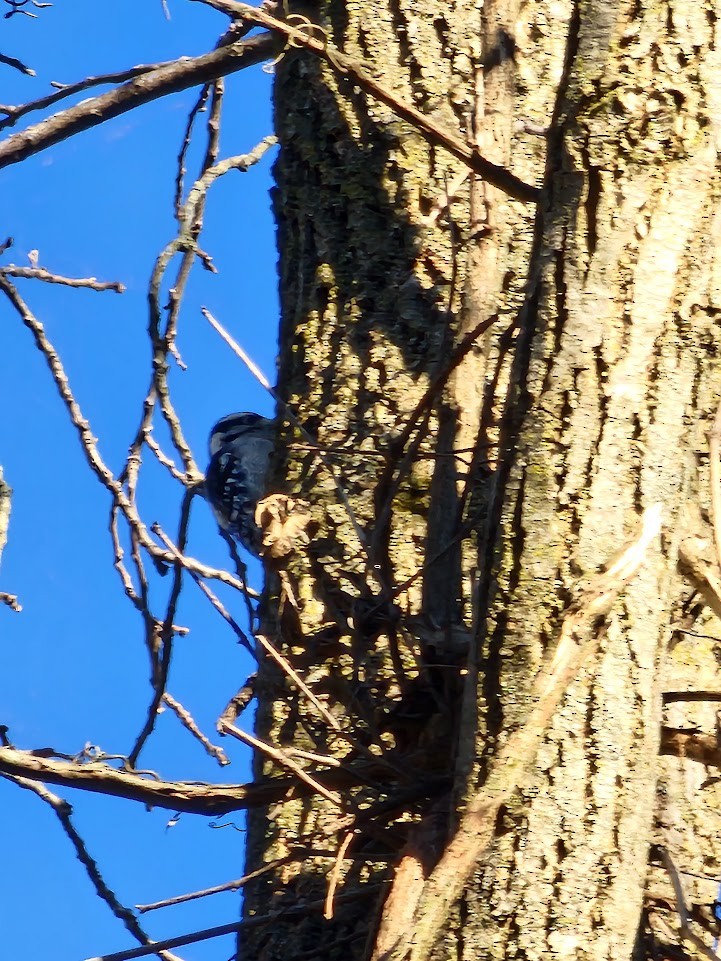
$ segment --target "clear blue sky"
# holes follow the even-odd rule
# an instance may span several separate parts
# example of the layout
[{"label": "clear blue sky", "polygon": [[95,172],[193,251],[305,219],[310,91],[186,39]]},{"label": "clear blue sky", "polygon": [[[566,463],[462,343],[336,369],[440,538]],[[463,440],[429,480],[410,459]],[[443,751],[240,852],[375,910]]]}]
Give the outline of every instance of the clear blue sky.
[{"label": "clear blue sky", "polygon": [[[126,754],[143,722],[151,693],[140,619],[124,596],[115,572],[107,526],[109,496],[90,472],[42,358],[5,298],[1,299],[0,462],[14,491],[10,536],[0,570],[0,589],[20,595],[22,614],[0,608],[0,716],[16,746],[76,753],[89,741],[109,753]],[[0,172],[0,233],[16,240],[2,261],[26,265],[29,250],[39,250],[40,264],[57,273],[123,281],[126,294],[73,291],[31,280],[17,283],[64,360],[71,384],[111,469],[118,472],[137,424],[149,373],[146,288],[154,257],[175,232],[172,205],[176,158],[189,108],[197,93],[190,91],[158,101]],[[181,318],[178,344],[189,369],[170,374],[173,397],[196,456],[203,465],[207,433],[215,419],[232,410],[272,411],[272,402],[202,319],[200,305],[208,306],[274,380],[277,321],[276,254],[269,198],[273,153],[247,174],[232,173],[211,192],[201,246],[213,255],[218,275],[195,268]],[[133,946],[136,942],[98,898],[52,811],[35,796],[0,778],[2,869],[0,873],[0,933],[4,957],[72,961]],[[32,79],[0,64],[0,102],[17,104],[48,93],[50,81],[72,82],[88,75],[209,51],[228,21],[197,3],[168,0],[172,20],[165,21],[161,0],[75,0],[2,22],[1,52],[26,61],[38,74]],[[146,811],[134,803],[55,789],[73,805],[75,822],[111,888],[126,905],[148,902],[231,880],[243,874],[243,835],[229,827],[213,831],[207,820],[185,816],[169,829],[170,811]],[[184,587],[177,620],[191,631],[177,642],[169,687],[217,744],[213,722],[251,669],[248,659],[191,581]],[[166,711],[140,764],[170,778],[234,782],[248,779],[248,756],[226,738],[221,742],[234,764],[220,769]],[[221,156],[247,151],[271,131],[270,75],[257,66],[228,79]],[[238,895],[225,894],[144,916],[145,929],[156,939],[238,919]],[[139,490],[144,519],[175,531],[181,491],[157,465],[146,460]],[[204,502],[195,501],[188,552],[212,564],[227,566],[227,552]],[[228,938],[177,950],[186,959],[226,959],[234,941]],[[200,138],[189,168],[196,166],[205,142]],[[163,583],[156,583],[157,610],[162,613]],[[228,599],[240,619],[240,599]]]}]

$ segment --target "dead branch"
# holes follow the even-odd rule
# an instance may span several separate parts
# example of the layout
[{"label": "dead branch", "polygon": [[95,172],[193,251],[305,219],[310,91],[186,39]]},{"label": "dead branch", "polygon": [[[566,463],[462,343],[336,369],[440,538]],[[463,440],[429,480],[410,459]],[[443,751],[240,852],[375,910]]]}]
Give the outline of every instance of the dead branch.
[{"label": "dead branch", "polygon": [[[263,26],[285,38],[291,46],[311,50],[343,76],[351,80],[372,97],[389,107],[400,117],[408,122],[432,144],[441,146],[489,183],[497,187],[513,198],[525,202],[537,202],[540,196],[540,189],[525,183],[509,171],[487,160],[477,148],[397,96],[394,91],[374,79],[371,74],[372,66],[348,57],[330,45],[321,27],[308,21],[297,27],[272,16],[260,7],[254,7],[231,0],[192,0],[210,6],[235,19]],[[316,39],[319,33],[324,39]]]},{"label": "dead branch", "polygon": [[[9,747],[0,747],[0,774],[8,775],[131,800],[148,806],[204,816],[217,816],[279,802],[283,803],[316,793],[316,786],[301,782],[296,776],[270,778],[247,784],[215,784],[164,780],[132,771],[119,770],[103,762],[95,761],[84,763],[47,757],[45,751],[36,753]],[[365,784],[374,778],[387,779],[388,769],[383,763],[371,764],[366,762],[314,773],[314,779],[325,791],[342,790],[354,785]]]},{"label": "dead branch", "polygon": [[[345,810],[344,800],[342,796],[329,790],[314,776],[310,774],[293,760],[286,752],[244,731],[232,724],[225,723],[220,733],[232,735],[245,744],[261,752],[281,766],[288,770],[309,787],[312,792],[320,794],[341,810]],[[328,763],[332,763],[332,759],[328,758]]]},{"label": "dead branch", "polygon": [[121,294],[125,292],[125,287],[120,281],[106,282],[97,281],[96,277],[84,278],[71,278],[53,273],[44,268],[32,267],[23,267],[10,264],[0,268],[3,274],[24,279],[37,279],[48,283],[62,285],[74,288],[87,288],[98,292],[113,291]]},{"label": "dead branch", "polygon": [[[149,328],[153,353],[153,378],[146,405],[154,406],[156,398],[168,426],[176,449],[183,461],[189,480],[197,482],[201,477],[181,428],[179,420],[170,400],[167,378],[167,354],[174,350],[180,306],[191,268],[199,251],[197,240],[201,230],[207,193],[214,182],[233,170],[246,171],[256,164],[277,141],[274,136],[265,137],[254,149],[245,154],[233,156],[204,168],[190,190],[187,198],[178,211],[178,233],[158,255],[151,274],[148,298],[150,315]],[[183,255],[176,279],[170,291],[168,317],[163,331],[160,295],[163,278],[173,258],[180,251]],[[205,163],[209,163],[215,153],[214,136],[211,130]],[[213,116],[217,125],[218,119],[219,99],[215,98]],[[136,444],[141,435],[137,432]]]},{"label": "dead branch", "polygon": [[[322,900],[285,906],[266,915],[258,915],[235,922],[153,943],[148,947],[132,949],[89,959],[86,961],[131,961],[136,958],[144,957],[165,949],[191,944],[273,922],[275,920],[309,914],[323,907]],[[336,900],[340,903],[351,902],[360,898],[376,896],[380,885],[372,884],[339,895]]]},{"label": "dead branch", "polygon": [[229,882],[149,904],[139,904],[135,905],[136,910],[141,914],[220,893],[228,891],[239,890],[251,881],[296,859],[294,855],[289,855],[266,863],[260,868],[242,877]]},{"label": "dead branch", "polygon": [[323,915],[326,920],[331,920],[334,915],[334,902],[337,888],[340,878],[343,863],[347,855],[348,848],[354,837],[353,832],[348,832],[339,846],[329,878],[327,895],[325,901]]},{"label": "dead branch", "polygon": [[177,160],[177,171],[175,183],[175,198],[174,203],[176,214],[176,219],[180,220],[182,203],[184,177],[187,171],[185,164],[186,156],[191,144],[194,125],[197,117],[206,107],[211,88],[208,83],[202,88],[197,100],[191,109],[187,120],[183,139]]},{"label": "dead branch", "polygon": [[[71,818],[72,806],[66,801],[51,792],[43,785],[21,777],[8,777],[18,786],[35,794],[52,808],[71,843],[78,859],[85,869],[90,880],[98,895],[109,907],[112,912],[139,942],[146,947],[153,944],[138,922],[132,911],[121,903],[115,894],[109,887],[102,876],[95,860],[88,851],[84,841],[75,827]],[[183,961],[175,955],[160,950],[158,955],[166,961]]]},{"label": "dead branch", "polygon": [[[253,658],[257,660],[257,654],[245,633],[234,618],[230,614],[217,596],[205,583],[200,577],[191,572],[191,576],[198,587],[234,632],[239,642],[250,653]],[[159,524],[154,524],[152,530],[172,553],[182,559],[181,554],[163,531]]]},{"label": "dead branch", "polygon": [[176,92],[208,82],[257,64],[275,55],[279,49],[278,39],[268,33],[235,42],[195,58],[182,58],[135,77],[125,84],[97,97],[89,99],[60,112],[33,126],[8,138],[0,144],[0,168],[22,161],[35,154],[77,134],[130,111],[144,104]]},{"label": "dead branch", "polygon": [[222,767],[231,763],[222,748],[213,744],[201,730],[188,710],[176,699],[165,690],[162,697],[163,702],[174,712],[182,724],[203,747],[208,754],[216,760]]},{"label": "dead branch", "polygon": [[0,53],[0,62],[11,67],[28,76],[36,76],[36,72],[18,59],[4,54]]},{"label": "dead branch", "polygon": [[14,126],[21,117],[33,111],[41,110],[77,93],[94,86],[115,83],[121,83],[141,75],[169,65],[171,61],[145,65],[139,65],[128,70],[85,78],[81,81],[71,84],[62,84],[52,81],[50,85],[57,88],[55,93],[46,96],[17,106],[7,105],[0,105],[0,112],[5,114],[6,118],[0,121],[0,130],[9,127]]},{"label": "dead branch", "polygon": [[[151,682],[153,694],[148,710],[146,721],[129,756],[129,762],[134,767],[145,743],[154,729],[166,689],[170,668],[175,632],[173,626],[178,603],[183,584],[183,553],[187,540],[187,532],[190,516],[190,508],[194,493],[193,488],[187,488],[184,494],[179,521],[178,544],[173,571],[173,578],[167,604],[165,617],[151,633],[146,630],[146,647],[148,651],[151,667]],[[136,544],[133,540],[134,558],[138,569],[142,569],[142,563],[136,552]],[[147,586],[145,584],[143,594],[144,608],[148,605]]]}]

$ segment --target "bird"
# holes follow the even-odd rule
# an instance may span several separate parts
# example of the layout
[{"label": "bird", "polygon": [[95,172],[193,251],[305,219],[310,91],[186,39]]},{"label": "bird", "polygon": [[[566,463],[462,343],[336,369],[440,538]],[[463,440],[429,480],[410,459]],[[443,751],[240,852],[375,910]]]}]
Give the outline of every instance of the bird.
[{"label": "bird", "polygon": [[270,459],[275,443],[277,421],[252,412],[238,412],[224,416],[214,424],[210,432],[208,444],[210,458],[205,478],[205,490],[206,498],[221,529],[231,535],[251,554],[259,557],[261,545],[261,532],[255,521],[256,504],[268,494]]}]

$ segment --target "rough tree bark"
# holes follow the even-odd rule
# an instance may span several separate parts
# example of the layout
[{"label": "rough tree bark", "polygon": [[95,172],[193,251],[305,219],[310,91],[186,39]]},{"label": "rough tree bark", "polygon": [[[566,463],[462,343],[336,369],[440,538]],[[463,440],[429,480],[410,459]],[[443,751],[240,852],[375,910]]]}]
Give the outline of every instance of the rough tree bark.
[{"label": "rough tree bark", "polygon": [[[278,482],[310,502],[316,529],[311,543],[270,572],[264,628],[300,670],[345,734],[334,736],[313,705],[269,664],[262,671],[257,730],[273,744],[323,755],[364,770],[347,796],[294,801],[249,817],[248,869],[279,858],[284,862],[247,887],[246,917],[304,902],[306,914],[249,929],[240,946],[242,958],[365,957],[371,949],[387,887],[402,851],[416,851],[420,874],[429,874],[498,749],[529,714],[534,678],[556,642],[563,614],[636,529],[642,510],[661,503],[665,530],[640,573],[597,628],[600,651],[569,689],[522,789],[501,812],[495,838],[435,942],[434,958],[626,958],[651,956],[653,937],[645,925],[660,878],[647,868],[652,844],[661,841],[691,871],[719,872],[712,792],[700,792],[692,761],[658,760],[662,689],[717,685],[720,644],[676,632],[692,628],[713,636],[712,616],[696,598],[687,540],[708,538],[706,433],[715,414],[721,290],[718,156],[721,92],[715,4],[641,3],[390,0],[328,1],[310,12],[338,48],[365,62],[404,99],[475,142],[489,159],[544,190],[536,209],[469,177],[459,163],[308,53],[288,50],[277,68],[276,113],[281,148],[275,197],[281,258],[280,392],[325,452],[324,462],[302,442],[278,459]],[[679,705],[665,722],[712,728],[712,708]],[[335,854],[351,834],[336,870],[338,885],[332,920],[322,918]],[[454,366],[467,333],[493,318],[493,325]],[[413,935],[387,949],[391,958],[407,955]],[[411,881],[405,925],[413,925]],[[258,773],[278,771],[259,756]]]}]

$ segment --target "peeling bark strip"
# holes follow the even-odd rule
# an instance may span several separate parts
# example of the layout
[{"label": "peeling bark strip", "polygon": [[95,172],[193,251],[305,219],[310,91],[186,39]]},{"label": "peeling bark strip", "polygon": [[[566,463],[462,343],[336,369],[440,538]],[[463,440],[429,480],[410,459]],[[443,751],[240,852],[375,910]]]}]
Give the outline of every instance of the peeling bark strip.
[{"label": "peeling bark strip", "polygon": [[391,889],[371,961],[427,961],[455,903],[463,892],[480,858],[492,842],[500,809],[523,784],[554,714],[569,685],[585,662],[596,652],[602,635],[598,619],[608,613],[619,592],[627,585],[647,559],[648,549],[661,532],[661,505],[657,504],[644,514],[640,537],[586,589],[563,620],[552,662],[536,681],[538,700],[522,727],[512,735],[494,758],[487,781],[472,800],[456,834],[447,846],[440,860],[422,886],[410,888],[401,869]]},{"label": "peeling bark strip", "polygon": [[5,546],[7,542],[7,534],[9,525],[11,506],[11,499],[12,491],[9,485],[5,481],[3,477],[2,468],[0,468],[0,560]]}]

